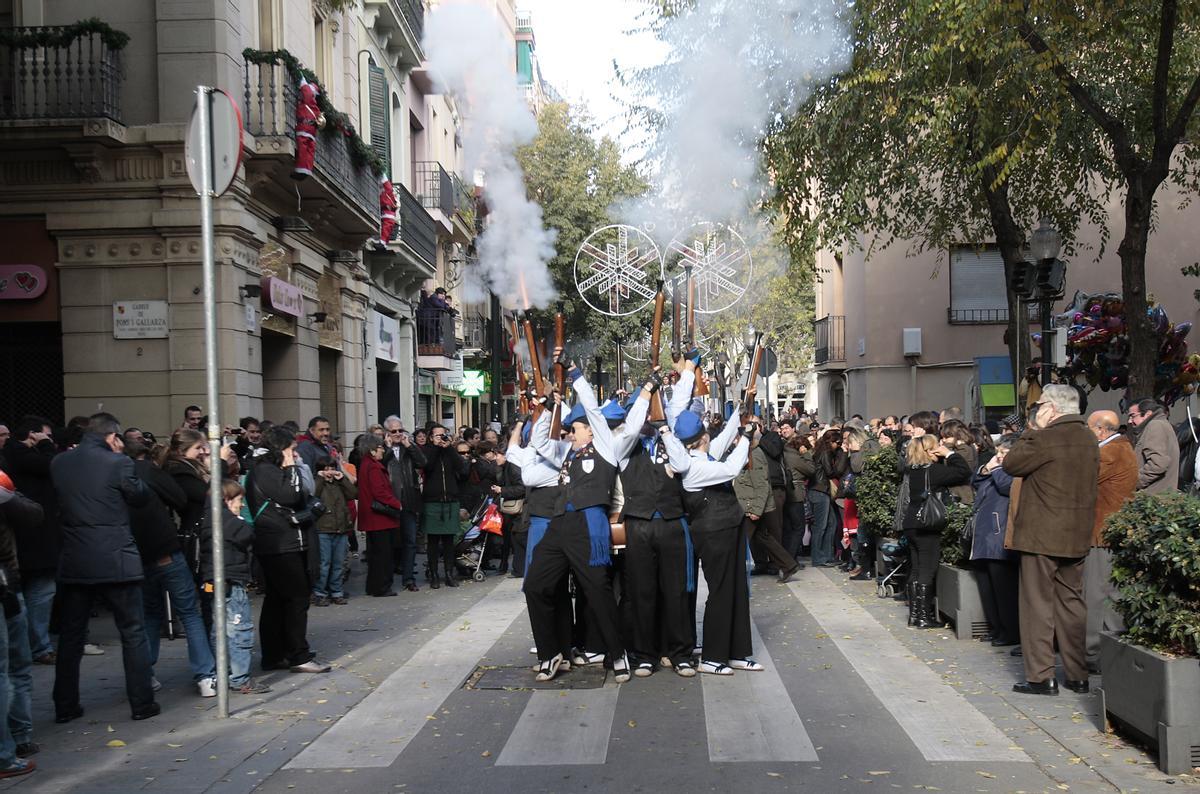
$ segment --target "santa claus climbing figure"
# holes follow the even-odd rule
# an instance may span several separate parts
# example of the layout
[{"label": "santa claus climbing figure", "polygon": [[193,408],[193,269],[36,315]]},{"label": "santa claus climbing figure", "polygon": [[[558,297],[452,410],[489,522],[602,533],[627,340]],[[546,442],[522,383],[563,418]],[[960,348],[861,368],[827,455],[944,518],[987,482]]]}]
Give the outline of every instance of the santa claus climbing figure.
[{"label": "santa claus climbing figure", "polygon": [[397,200],[393,185],[385,172],[380,179],[380,203],[381,221],[379,247],[383,247],[396,239],[398,232],[398,227],[396,219]]},{"label": "santa claus climbing figure", "polygon": [[296,156],[295,165],[292,175],[293,179],[302,180],[311,175],[315,158],[316,134],[319,127],[323,125],[323,118],[317,102],[319,87],[302,77],[299,88],[299,97],[296,107]]}]

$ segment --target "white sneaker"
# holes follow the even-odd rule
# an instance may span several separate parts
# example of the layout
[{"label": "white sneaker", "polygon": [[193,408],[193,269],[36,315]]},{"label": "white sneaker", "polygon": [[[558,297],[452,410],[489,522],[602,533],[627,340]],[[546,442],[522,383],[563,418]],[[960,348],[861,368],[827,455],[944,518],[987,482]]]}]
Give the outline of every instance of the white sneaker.
[{"label": "white sneaker", "polygon": [[83,654],[87,656],[105,655],[105,650],[97,645],[92,643],[86,643],[83,648]]},{"label": "white sneaker", "polygon": [[605,660],[605,654],[601,653],[592,653],[577,651],[573,654],[572,662],[578,666],[583,666],[599,664],[603,664]]},{"label": "white sneaker", "polygon": [[217,693],[216,686],[216,680],[210,677],[201,679],[197,683],[197,687],[199,691],[199,695],[203,698],[215,697]]},{"label": "white sneaker", "polygon": [[157,678],[152,676],[151,683],[152,691],[157,692],[162,689],[162,684]]},{"label": "white sneaker", "polygon": [[750,671],[764,671],[765,667],[752,659],[731,659],[728,666],[735,670]]}]

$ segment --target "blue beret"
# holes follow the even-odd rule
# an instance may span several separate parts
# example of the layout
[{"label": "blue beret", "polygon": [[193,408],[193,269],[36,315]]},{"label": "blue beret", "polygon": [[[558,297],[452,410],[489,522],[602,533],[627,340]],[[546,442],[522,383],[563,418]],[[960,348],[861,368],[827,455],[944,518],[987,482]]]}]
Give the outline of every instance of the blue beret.
[{"label": "blue beret", "polygon": [[532,421],[528,421],[523,425],[520,436],[521,443],[526,445],[530,442],[532,426],[533,425]]},{"label": "blue beret", "polygon": [[590,423],[584,408],[581,403],[577,403],[562,421],[563,427],[568,428],[576,422]]},{"label": "blue beret", "polygon": [[674,432],[681,442],[687,445],[696,441],[706,432],[703,423],[698,415],[690,411],[683,411],[675,422]]},{"label": "blue beret", "polygon": [[626,420],[626,411],[615,400],[610,400],[601,406],[601,412],[607,421],[610,427],[617,427]]}]

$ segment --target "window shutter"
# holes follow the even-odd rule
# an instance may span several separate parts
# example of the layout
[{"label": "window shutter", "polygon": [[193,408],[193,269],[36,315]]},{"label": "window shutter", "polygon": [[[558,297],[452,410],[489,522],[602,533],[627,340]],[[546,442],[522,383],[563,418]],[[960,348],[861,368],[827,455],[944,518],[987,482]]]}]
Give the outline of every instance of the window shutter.
[{"label": "window shutter", "polygon": [[951,309],[955,311],[986,310],[994,311],[1007,309],[1006,287],[1003,261],[999,250],[993,247],[979,248],[971,246],[955,247],[951,253]]},{"label": "window shutter", "polygon": [[372,60],[368,62],[369,97],[370,142],[377,155],[386,163],[389,174],[391,173],[390,156],[389,91],[384,69],[376,66]]}]

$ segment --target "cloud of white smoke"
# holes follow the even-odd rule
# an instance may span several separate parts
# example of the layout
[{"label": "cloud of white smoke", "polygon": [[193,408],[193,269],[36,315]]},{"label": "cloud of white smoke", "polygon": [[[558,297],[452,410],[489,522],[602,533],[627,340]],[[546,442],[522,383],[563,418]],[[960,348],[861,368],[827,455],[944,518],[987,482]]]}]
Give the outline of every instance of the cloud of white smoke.
[{"label": "cloud of white smoke", "polygon": [[557,295],[547,263],[555,254],[556,232],[543,227],[541,208],[526,197],[523,172],[514,155],[519,147],[532,141],[538,129],[513,73],[513,42],[507,38],[499,20],[488,10],[464,1],[442,3],[426,18],[424,46],[437,89],[454,97],[462,115],[462,135],[466,174],[482,171],[485,177],[483,195],[489,210],[488,225],[477,242],[478,268],[468,268],[466,300],[481,300],[489,289],[499,296],[503,305],[510,308],[546,307]]},{"label": "cloud of white smoke", "polygon": [[697,221],[713,221],[752,231],[754,210],[769,193],[768,179],[760,165],[759,143],[770,119],[793,112],[807,96],[812,85],[846,68],[851,54],[850,34],[844,18],[850,13],[850,0],[696,0],[695,4],[664,23],[661,32],[670,52],[664,64],[641,72],[642,102],[661,115],[650,136],[648,158],[655,172],[654,188],[646,197],[618,208],[625,222],[640,226],[651,223],[655,237],[664,241]]}]

